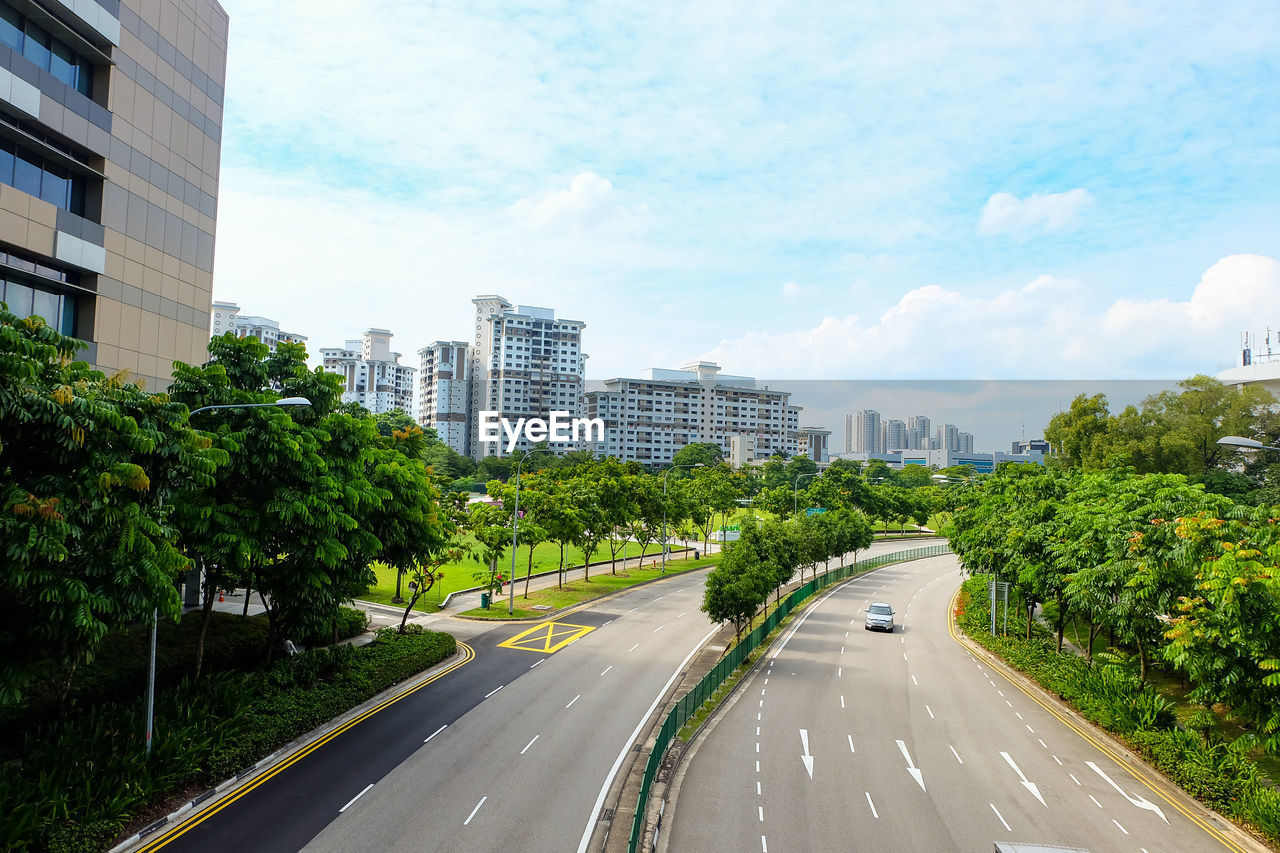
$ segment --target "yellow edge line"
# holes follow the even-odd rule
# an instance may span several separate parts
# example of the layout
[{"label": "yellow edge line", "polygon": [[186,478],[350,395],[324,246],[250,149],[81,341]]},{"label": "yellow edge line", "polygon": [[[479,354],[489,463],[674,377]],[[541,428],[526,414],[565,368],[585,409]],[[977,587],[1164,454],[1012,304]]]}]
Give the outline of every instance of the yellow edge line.
[{"label": "yellow edge line", "polygon": [[211,807],[194,815],[138,849],[137,853],[146,853],[164,846],[286,769],[357,724],[471,661],[475,656],[474,649],[466,643],[458,642],[458,647],[463,653],[462,658],[413,687],[389,698],[362,713],[292,754]]},{"label": "yellow edge line", "polygon": [[[1170,806],[1197,825],[1229,849],[1241,853],[1249,852],[1169,796],[1143,773],[1108,745],[1098,739],[1071,719],[1045,702],[1000,668],[992,666],[1007,682],[1049,713],[1102,753],[1110,758],[1120,767]],[[964,648],[975,650],[980,649],[1008,666],[998,655],[957,635],[954,617],[955,603],[961,589],[957,589],[949,603],[947,618],[949,631],[953,639]]]}]

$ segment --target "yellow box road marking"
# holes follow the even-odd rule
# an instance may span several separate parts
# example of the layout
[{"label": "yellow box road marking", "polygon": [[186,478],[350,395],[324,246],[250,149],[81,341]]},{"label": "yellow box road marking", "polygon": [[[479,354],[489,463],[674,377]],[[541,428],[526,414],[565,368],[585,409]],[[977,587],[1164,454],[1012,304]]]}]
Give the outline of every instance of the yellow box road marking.
[{"label": "yellow box road marking", "polygon": [[499,647],[527,650],[547,654],[557,651],[593,631],[596,627],[557,622],[547,622],[526,630],[507,640],[498,644]]}]

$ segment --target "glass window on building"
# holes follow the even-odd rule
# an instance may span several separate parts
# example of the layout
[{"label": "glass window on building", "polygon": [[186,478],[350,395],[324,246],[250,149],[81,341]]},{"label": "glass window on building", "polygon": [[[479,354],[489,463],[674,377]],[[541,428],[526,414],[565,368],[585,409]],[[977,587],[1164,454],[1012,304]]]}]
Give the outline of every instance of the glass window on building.
[{"label": "glass window on building", "polygon": [[49,325],[63,334],[70,335],[75,334],[75,298],[17,282],[0,280],[0,302],[4,302],[9,311],[21,319],[34,315],[43,317]]},{"label": "glass window on building", "polygon": [[55,39],[51,44],[51,57],[49,69],[54,77],[70,87],[75,88],[77,69],[76,64],[77,58],[75,54],[70,48]]},{"label": "glass window on building", "polygon": [[24,27],[24,36],[22,48],[23,55],[39,67],[43,69],[49,69],[51,55],[50,48],[51,38],[48,32],[31,21],[27,20]]},{"label": "glass window on building", "polygon": [[26,157],[22,153],[18,153],[15,159],[13,182],[13,186],[31,195],[39,197],[42,171],[39,165]]},{"label": "glass window on building", "polygon": [[63,209],[70,209],[70,196],[71,178],[69,173],[64,170],[52,166],[45,169],[42,176],[40,198],[45,201]]},{"label": "glass window on building", "polygon": [[29,317],[32,312],[34,290],[27,286],[12,282],[6,282],[4,290],[4,300],[10,312],[21,318]]},{"label": "glass window on building", "polygon": [[23,35],[22,30],[23,23],[21,15],[14,9],[6,4],[0,3],[0,42],[7,45],[17,52],[21,52]]}]

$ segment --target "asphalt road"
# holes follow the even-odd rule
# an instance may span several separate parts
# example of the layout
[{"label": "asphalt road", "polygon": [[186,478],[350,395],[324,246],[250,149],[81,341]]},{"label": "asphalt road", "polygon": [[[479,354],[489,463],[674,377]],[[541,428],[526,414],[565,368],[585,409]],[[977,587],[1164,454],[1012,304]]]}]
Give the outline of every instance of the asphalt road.
[{"label": "asphalt road", "polygon": [[[990,851],[995,841],[1052,843],[1101,851],[1218,851],[1237,848],[1179,804],[1181,798],[1166,799],[1062,719],[969,652],[950,635],[946,613],[959,582],[955,557],[948,556],[888,567],[835,589],[810,610],[781,648],[756,668],[712,731],[697,744],[667,818],[664,848],[677,851],[895,850],[918,851]],[[891,634],[863,630],[864,606],[877,599],[893,605],[899,627]]]},{"label": "asphalt road", "polygon": [[[699,571],[638,588],[601,605],[554,621],[554,627],[506,624],[467,639],[475,658],[354,726],[235,799],[178,826],[140,848],[206,851],[248,850],[281,853],[361,850],[499,850],[519,831],[522,850],[573,851],[595,819],[601,787],[620,753],[630,749],[634,731],[685,659],[712,630],[699,606],[706,572]],[[512,648],[498,645],[533,629]]]}]

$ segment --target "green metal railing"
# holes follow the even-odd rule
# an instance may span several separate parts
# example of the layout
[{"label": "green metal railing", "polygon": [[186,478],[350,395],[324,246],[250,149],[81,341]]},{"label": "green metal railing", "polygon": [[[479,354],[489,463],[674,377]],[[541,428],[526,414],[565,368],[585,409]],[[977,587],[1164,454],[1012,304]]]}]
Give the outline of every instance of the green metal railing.
[{"label": "green metal railing", "polygon": [[639,794],[628,846],[629,853],[637,853],[650,789],[669,744],[679,730],[730,676],[748,655],[758,647],[783,619],[818,591],[833,584],[887,565],[951,553],[950,545],[942,544],[879,555],[862,562],[825,572],[791,592],[765,620],[736,645],[690,691],[680,698],[664,720],[648,758]]}]

